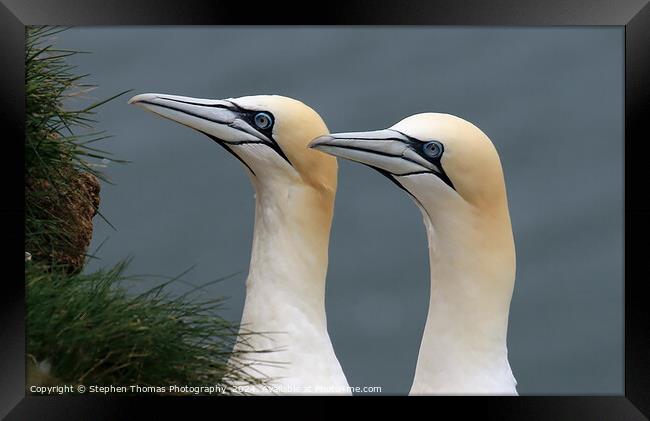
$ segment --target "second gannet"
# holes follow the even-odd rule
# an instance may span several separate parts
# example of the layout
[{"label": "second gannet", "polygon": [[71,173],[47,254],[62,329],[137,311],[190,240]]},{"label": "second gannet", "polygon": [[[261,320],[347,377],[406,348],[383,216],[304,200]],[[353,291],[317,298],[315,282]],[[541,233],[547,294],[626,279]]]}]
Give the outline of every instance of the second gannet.
[{"label": "second gannet", "polygon": [[328,334],[325,307],[325,285],[328,262],[328,246],[337,181],[337,159],[307,148],[308,141],[328,133],[326,125],[315,111],[301,102],[282,96],[252,96],[219,100],[203,99],[163,94],[149,93],[135,96],[128,102],[201,132],[223,147],[244,164],[255,190],[255,223],[249,272],[246,284],[246,298],[241,322],[247,331],[265,333],[246,336],[246,341],[238,341],[236,348],[243,350],[276,350],[259,356],[258,363],[248,368],[249,373],[263,381],[273,380],[264,387],[253,389],[252,393],[323,394],[350,394],[348,383],[335,354]]},{"label": "second gannet", "polygon": [[509,310],[515,279],[515,250],[503,173],[498,154],[490,139],[472,123],[448,114],[424,113],[411,116],[384,130],[326,135],[312,142],[311,147],[333,155],[362,163],[378,170],[410,195],[422,212],[428,238],[430,269],[430,297],[428,314],[410,394],[516,394],[516,382],[509,365],[506,341]]}]

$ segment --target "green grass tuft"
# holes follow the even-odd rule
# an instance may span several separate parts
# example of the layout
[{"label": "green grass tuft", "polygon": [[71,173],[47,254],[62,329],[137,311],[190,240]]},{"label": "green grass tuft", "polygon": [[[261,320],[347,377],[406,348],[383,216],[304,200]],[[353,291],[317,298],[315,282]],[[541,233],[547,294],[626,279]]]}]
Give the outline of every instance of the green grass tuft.
[{"label": "green grass tuft", "polygon": [[129,295],[119,284],[126,282],[134,283],[134,279],[123,274],[127,265],[126,261],[110,269],[87,274],[70,275],[66,272],[30,263],[26,264],[27,294],[26,292],[28,351],[30,361],[49,363],[49,377],[73,384],[164,386],[171,385],[214,385],[255,384],[260,383],[242,372],[241,367],[247,366],[244,353],[233,354],[232,349],[238,334],[238,327],[216,315],[223,304],[223,299],[192,301],[185,296],[175,297],[166,291],[166,287],[173,279],[137,295]]},{"label": "green grass tuft", "polygon": [[[97,212],[96,205],[88,193],[88,175],[108,182],[101,172],[97,160],[109,159],[114,162],[125,162],[94,146],[99,142],[111,137],[92,130],[93,117],[97,107],[128,92],[128,90],[78,110],[69,110],[62,104],[68,99],[84,95],[96,86],[82,82],[87,75],[76,75],[73,67],[66,62],[66,58],[82,52],[58,49],[53,46],[57,34],[67,28],[46,27],[26,27],[26,111],[25,158],[25,219],[26,249],[38,260],[49,260],[52,265],[62,257],[77,254],[87,240],[88,235],[77,231],[78,222],[70,212],[70,208],[92,206]],[[76,268],[83,264],[76,259]],[[82,130],[85,134],[76,134]]]}]

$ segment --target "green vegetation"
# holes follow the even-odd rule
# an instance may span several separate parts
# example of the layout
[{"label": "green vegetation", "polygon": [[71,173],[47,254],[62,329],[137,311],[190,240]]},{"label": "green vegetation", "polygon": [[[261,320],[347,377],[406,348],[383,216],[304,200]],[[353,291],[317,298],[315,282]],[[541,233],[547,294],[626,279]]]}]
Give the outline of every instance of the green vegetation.
[{"label": "green vegetation", "polygon": [[[25,146],[25,215],[26,251],[30,252],[35,260],[46,261],[51,265],[65,265],[71,272],[80,270],[85,260],[85,252],[92,234],[92,219],[99,205],[99,179],[103,175],[90,163],[90,159],[108,159],[110,155],[94,147],[95,143],[107,138],[103,133],[88,132],[92,128],[94,109],[123,93],[80,110],[71,111],[64,108],[62,102],[90,91],[94,86],[80,82],[86,75],[73,75],[73,67],[66,63],[65,58],[79,52],[56,49],[47,42],[64,29],[47,27],[27,28],[26,41],[26,123]],[[75,135],[74,129],[88,131],[83,135]]]},{"label": "green vegetation", "polygon": [[173,297],[164,291],[172,279],[146,292],[133,296],[116,287],[117,283],[135,280],[124,275],[125,263],[108,270],[87,274],[69,275],[60,271],[50,271],[38,264],[29,264],[27,270],[28,350],[34,361],[48,361],[52,377],[73,384],[164,386],[172,384],[183,385],[213,385],[222,381],[223,376],[236,374],[240,381],[255,382],[240,373],[233,373],[227,365],[237,333],[236,327],[214,315],[222,303],[221,299],[191,303],[186,296]]},{"label": "green vegetation", "polygon": [[67,110],[64,103],[67,99],[87,93],[94,86],[81,83],[86,75],[75,75],[66,58],[79,52],[56,49],[51,44],[52,38],[61,28],[33,27],[27,29],[26,64],[25,208],[25,249],[32,257],[26,260],[25,272],[27,316],[27,385],[75,384],[165,386],[171,384],[196,386],[205,385],[259,384],[246,373],[246,354],[232,351],[240,327],[217,316],[224,300],[197,301],[191,296],[198,288],[182,296],[172,296],[166,288],[179,278],[161,280],[159,286],[137,295],[127,293],[125,287],[142,279],[125,275],[126,261],[106,270],[84,273],[83,267],[87,260],[86,250],[92,236],[92,219],[99,207],[99,179],[106,180],[93,161],[110,158],[107,153],[95,147],[96,143],[108,137],[92,131],[93,113],[96,108],[125,92],[80,110]]}]

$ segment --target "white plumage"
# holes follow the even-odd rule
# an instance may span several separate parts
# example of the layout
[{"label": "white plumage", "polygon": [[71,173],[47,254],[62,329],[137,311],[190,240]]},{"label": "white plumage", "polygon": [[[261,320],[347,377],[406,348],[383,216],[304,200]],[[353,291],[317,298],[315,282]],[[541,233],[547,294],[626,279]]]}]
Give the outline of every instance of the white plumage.
[{"label": "white plumage", "polygon": [[327,135],[315,140],[310,146],[330,154],[363,163],[379,170],[409,193],[422,212],[428,240],[431,277],[431,289],[428,314],[410,394],[516,394],[516,383],[508,362],[506,341],[509,307],[515,279],[515,251],[501,164],[493,144],[485,134],[469,122],[449,114],[425,113],[408,117],[386,130]]},{"label": "white plumage", "polygon": [[[244,370],[267,384],[263,386],[244,390],[249,393],[328,394],[350,394],[348,384],[335,354],[328,334],[325,307],[325,280],[327,271],[329,238],[336,187],[337,168],[335,159],[307,148],[308,141],[329,132],[325,124],[317,113],[299,101],[279,96],[257,96],[220,100],[209,100],[161,94],[141,94],[129,101],[157,114],[206,134],[240,160],[247,169],[256,193],[254,234],[241,331],[235,348],[241,351],[273,351],[248,354],[254,364]],[[248,336],[247,332],[263,333]]]}]

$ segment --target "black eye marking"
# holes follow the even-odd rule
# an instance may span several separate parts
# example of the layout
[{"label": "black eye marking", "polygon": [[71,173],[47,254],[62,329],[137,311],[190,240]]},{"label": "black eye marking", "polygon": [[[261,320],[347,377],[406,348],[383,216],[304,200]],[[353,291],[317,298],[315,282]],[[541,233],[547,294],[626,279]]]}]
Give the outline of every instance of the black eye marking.
[{"label": "black eye marking", "polygon": [[[262,111],[248,110],[244,108],[232,101],[227,101],[237,107],[240,115],[240,118],[253,127],[269,139],[272,143],[260,142],[274,150],[277,154],[281,156],[287,163],[293,167],[293,165],[281,148],[273,136],[273,129],[275,122],[275,117],[270,111]],[[244,142],[248,144],[252,142]]]},{"label": "black eye marking", "polygon": [[404,141],[410,148],[435,166],[435,170],[420,171],[404,174],[400,174],[400,176],[406,176],[427,173],[433,174],[454,190],[456,190],[451,180],[447,175],[442,165],[441,160],[444,153],[444,146],[442,142],[435,140],[431,140],[424,142],[399,131],[394,129],[390,129],[402,135],[406,140]]}]

